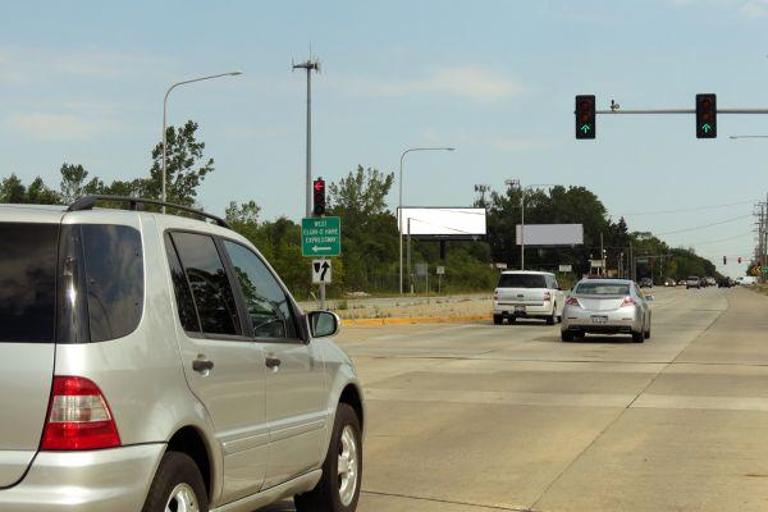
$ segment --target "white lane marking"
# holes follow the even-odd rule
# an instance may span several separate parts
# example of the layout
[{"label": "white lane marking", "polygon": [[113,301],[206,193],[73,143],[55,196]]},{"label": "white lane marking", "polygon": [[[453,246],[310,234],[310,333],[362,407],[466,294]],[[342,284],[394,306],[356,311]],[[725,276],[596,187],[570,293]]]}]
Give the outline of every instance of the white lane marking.
[{"label": "white lane marking", "polygon": [[683,409],[688,410],[696,409],[705,410],[724,410],[768,412],[768,398],[728,396],[698,396],[676,395],[659,395],[646,393],[640,396],[629,408],[637,408]]}]

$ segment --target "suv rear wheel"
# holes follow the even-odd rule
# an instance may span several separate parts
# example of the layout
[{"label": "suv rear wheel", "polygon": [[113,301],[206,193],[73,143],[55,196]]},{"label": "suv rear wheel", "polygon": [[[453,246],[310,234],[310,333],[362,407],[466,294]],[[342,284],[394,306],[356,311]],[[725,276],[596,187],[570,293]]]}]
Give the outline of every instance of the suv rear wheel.
[{"label": "suv rear wheel", "polygon": [[322,478],[313,491],[293,497],[297,512],[351,512],[356,509],[359,498],[363,464],[360,422],[353,408],[346,404],[342,403],[338,405],[332,437],[327,455],[322,468],[323,472]]},{"label": "suv rear wheel", "polygon": [[165,512],[170,510],[177,512],[208,512],[208,498],[204,483],[198,467],[192,459],[185,454],[171,451],[165,454],[161,461],[151,487],[142,512]]}]

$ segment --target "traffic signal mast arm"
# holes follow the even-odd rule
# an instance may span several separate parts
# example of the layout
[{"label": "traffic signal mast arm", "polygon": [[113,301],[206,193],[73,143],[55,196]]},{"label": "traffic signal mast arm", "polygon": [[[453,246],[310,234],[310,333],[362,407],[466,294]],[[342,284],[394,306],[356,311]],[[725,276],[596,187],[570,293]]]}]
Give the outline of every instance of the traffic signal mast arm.
[{"label": "traffic signal mast arm", "polygon": [[[696,114],[696,109],[631,109],[624,110],[618,109],[614,110],[608,109],[598,110],[597,109],[596,114],[609,114],[613,115],[624,114]],[[725,108],[727,109],[717,108],[717,114],[768,114],[768,108]]]}]

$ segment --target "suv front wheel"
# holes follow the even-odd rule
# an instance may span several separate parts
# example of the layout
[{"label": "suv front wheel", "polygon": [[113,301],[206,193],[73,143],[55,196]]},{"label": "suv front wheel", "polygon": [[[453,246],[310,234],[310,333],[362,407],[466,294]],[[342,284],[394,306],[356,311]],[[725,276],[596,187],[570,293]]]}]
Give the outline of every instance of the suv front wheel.
[{"label": "suv front wheel", "polygon": [[322,478],[315,488],[307,493],[295,496],[294,500],[297,512],[352,512],[356,510],[360,492],[363,463],[360,422],[353,408],[346,404],[342,403],[338,405],[332,437],[327,455],[322,468],[323,472]]},{"label": "suv front wheel", "polygon": [[166,453],[162,459],[152,484],[142,512],[165,512],[169,511],[180,512],[208,512],[208,498],[204,483],[198,467],[192,459],[185,454],[171,451]]}]

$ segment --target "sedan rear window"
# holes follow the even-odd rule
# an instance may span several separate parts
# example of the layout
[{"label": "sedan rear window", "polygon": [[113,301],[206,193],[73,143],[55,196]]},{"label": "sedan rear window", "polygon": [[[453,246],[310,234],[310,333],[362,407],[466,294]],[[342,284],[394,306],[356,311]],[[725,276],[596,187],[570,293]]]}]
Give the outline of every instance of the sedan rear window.
[{"label": "sedan rear window", "polygon": [[618,283],[603,283],[587,282],[579,284],[575,290],[575,294],[586,295],[629,295],[630,293],[629,285]]},{"label": "sedan rear window", "polygon": [[546,279],[544,275],[536,274],[501,274],[497,288],[548,288]]},{"label": "sedan rear window", "polygon": [[1,223],[0,228],[0,342],[28,342],[41,343],[54,341],[56,287],[55,278],[56,272],[58,224],[14,223]]}]

